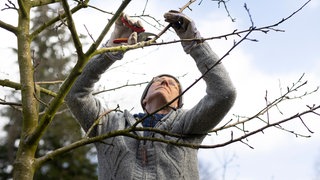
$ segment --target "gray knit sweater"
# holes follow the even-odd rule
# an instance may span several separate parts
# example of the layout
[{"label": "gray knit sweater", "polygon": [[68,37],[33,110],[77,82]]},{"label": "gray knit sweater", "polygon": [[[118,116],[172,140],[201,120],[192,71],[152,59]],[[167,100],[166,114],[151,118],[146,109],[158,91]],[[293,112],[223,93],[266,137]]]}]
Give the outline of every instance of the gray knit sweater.
[{"label": "gray knit sweater", "polygon": [[[99,180],[129,180],[133,179],[140,180],[144,179],[149,180],[155,179],[160,180],[174,179],[175,180],[181,179],[192,180],[199,179],[197,155],[197,149],[177,146],[159,142],[139,140],[123,136],[120,136],[106,139],[102,142],[95,143],[98,156],[98,172]],[[204,138],[206,133],[218,124],[227,113],[232,106],[236,96],[235,90],[227,73],[222,64],[219,64],[203,77],[206,84],[206,94],[194,107],[189,110],[179,109],[173,110],[159,121],[154,128],[156,128],[178,134],[191,135],[189,138],[176,138],[156,133],[145,133],[153,137],[185,143],[200,144]],[[97,55],[89,62],[77,80],[66,98],[66,101],[70,109],[85,131],[87,131],[95,120],[102,114],[107,111],[98,99],[92,95],[94,85],[99,79],[102,73],[112,65],[114,61],[110,60],[103,55]],[[124,112],[113,112],[103,117],[98,125],[90,135],[93,136],[104,134],[108,132],[125,129],[133,125],[136,121],[131,113],[125,110]],[[195,61],[198,68],[202,74],[218,60],[218,58],[207,43],[201,43],[192,49],[190,54]],[[136,131],[135,134],[142,137],[144,133]],[[141,122],[137,127],[142,127]]]}]

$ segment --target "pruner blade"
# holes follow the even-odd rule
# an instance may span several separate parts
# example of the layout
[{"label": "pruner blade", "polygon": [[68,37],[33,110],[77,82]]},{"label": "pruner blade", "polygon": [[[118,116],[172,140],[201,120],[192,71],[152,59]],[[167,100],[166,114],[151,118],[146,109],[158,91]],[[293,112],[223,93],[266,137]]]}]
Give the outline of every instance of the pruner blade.
[{"label": "pruner blade", "polygon": [[147,32],[141,32],[143,33],[139,33],[138,36],[137,40],[138,42],[147,41],[152,39],[152,37],[157,37],[157,35],[153,33]]}]

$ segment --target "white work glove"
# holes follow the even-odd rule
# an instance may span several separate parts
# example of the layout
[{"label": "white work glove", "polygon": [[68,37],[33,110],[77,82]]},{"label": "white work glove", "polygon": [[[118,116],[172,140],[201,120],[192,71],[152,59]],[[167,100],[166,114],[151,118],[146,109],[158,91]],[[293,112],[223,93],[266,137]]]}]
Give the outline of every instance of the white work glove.
[{"label": "white work glove", "polygon": [[[115,24],[114,30],[111,35],[109,40],[108,41],[105,46],[107,47],[111,47],[118,46],[121,44],[116,44],[113,42],[115,39],[122,38],[128,38],[128,40],[127,44],[131,45],[132,44],[136,44],[137,42],[137,32],[135,32],[123,23],[121,20],[122,16],[130,25],[138,27],[143,27],[143,26],[140,20],[135,20],[137,19],[132,18],[124,13],[122,13],[116,21]],[[123,52],[109,52],[105,53],[109,58],[113,60],[117,60],[122,59],[123,55]]]},{"label": "white work glove", "polygon": [[[201,37],[200,33],[197,29],[193,20],[188,17],[184,14],[174,10],[172,10],[164,14],[165,21],[171,23],[173,28],[178,36],[179,36],[181,40],[186,39],[200,39]],[[197,41],[182,41],[181,43],[184,50],[187,54],[189,54],[192,48],[196,45],[197,45]]]}]

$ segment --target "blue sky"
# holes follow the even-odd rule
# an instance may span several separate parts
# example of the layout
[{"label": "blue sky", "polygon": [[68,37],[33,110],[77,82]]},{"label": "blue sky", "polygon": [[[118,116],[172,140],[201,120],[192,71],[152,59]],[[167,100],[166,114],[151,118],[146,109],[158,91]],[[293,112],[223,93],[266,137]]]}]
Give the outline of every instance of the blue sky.
[{"label": "blue sky", "polygon": [[[303,91],[315,89],[320,83],[320,55],[319,51],[320,43],[320,26],[318,22],[320,17],[320,0],[312,0],[306,7],[292,18],[277,27],[286,32],[270,32],[266,34],[255,32],[250,37],[259,40],[259,42],[245,41],[223,61],[238,91],[238,98],[233,108],[223,122],[234,118],[233,114],[250,116],[265,106],[264,98],[267,89],[270,100],[280,94],[279,86],[284,88],[294,82],[305,72],[304,80],[308,80],[308,85]],[[320,161],[320,117],[310,116],[306,122],[315,133],[309,138],[297,138],[293,135],[276,129],[270,129],[253,137],[248,139],[253,149],[239,142],[223,148],[207,150],[200,150],[199,156],[200,160],[206,162],[220,180],[223,176],[226,180],[265,180],[269,179],[280,180],[286,179],[297,180],[304,179],[316,180],[314,169],[316,161]],[[286,17],[307,1],[295,0],[263,0],[259,1],[251,0],[230,0],[227,5],[232,16],[237,20],[232,23],[222,7],[218,8],[216,1],[203,0],[199,7],[196,3],[192,5],[192,11],[187,10],[184,12],[194,20],[204,38],[231,32],[235,29],[246,29],[251,25],[247,13],[243,7],[245,2],[248,6],[256,27],[273,24]],[[124,83],[147,81],[153,76],[162,73],[168,73],[178,76],[187,75],[180,78],[183,85],[188,86],[199,74],[192,59],[184,53],[179,44],[173,44],[165,47],[151,47],[128,52],[123,60],[117,64],[122,66],[109,71],[103,76],[96,88],[107,86],[115,87]],[[139,101],[143,87],[130,87],[117,92],[102,94],[101,98],[111,105],[119,104],[122,109],[133,109],[132,111],[141,111]],[[0,56],[1,62],[6,62],[0,69],[0,78],[18,79],[17,68],[11,66],[16,58],[12,56],[8,47],[13,47],[15,43],[13,36],[0,29],[0,40],[7,43],[0,43]],[[84,23],[94,37],[97,37],[107,20],[108,16],[88,8],[75,16],[79,33],[86,34]],[[149,1],[145,14],[153,15],[161,21],[163,13],[171,9],[179,9],[186,1],[161,0],[163,1]],[[317,92],[306,99],[288,102],[279,108],[288,116],[305,109],[306,104],[320,103],[320,96]],[[184,96],[185,108],[191,108],[204,94],[204,83],[200,83]],[[208,42],[220,57],[232,46],[233,38],[227,40],[216,40]],[[141,14],[145,1],[133,1],[125,11],[129,14]],[[91,3],[111,11],[120,2],[95,0]],[[230,136],[229,131],[206,139],[204,143],[208,144],[216,143]],[[288,128],[303,134],[308,134],[299,121],[284,125]],[[13,12],[0,11],[0,19],[7,22],[15,21]],[[165,41],[177,39],[174,33],[167,32],[161,39]],[[223,162],[233,157],[224,177],[222,168]],[[275,111],[271,118],[279,119],[284,117]],[[146,26],[148,31],[157,32],[155,28]],[[256,127],[259,123],[252,123],[252,128]]]}]

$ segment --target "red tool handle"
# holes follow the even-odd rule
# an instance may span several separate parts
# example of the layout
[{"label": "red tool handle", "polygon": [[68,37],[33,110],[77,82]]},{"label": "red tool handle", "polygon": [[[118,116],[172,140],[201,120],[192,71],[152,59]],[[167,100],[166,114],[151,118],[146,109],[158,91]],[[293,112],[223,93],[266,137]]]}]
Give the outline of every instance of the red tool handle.
[{"label": "red tool handle", "polygon": [[[133,31],[138,33],[145,32],[145,29],[143,27],[133,26],[135,25],[130,25],[128,21],[123,17],[122,16],[121,20],[125,25],[126,26],[132,30]],[[113,43],[118,44],[123,43],[127,43],[128,39],[129,38],[116,38],[118,39],[114,39],[113,42]]]},{"label": "red tool handle", "polygon": [[117,44],[122,43],[127,43],[128,39],[129,38],[116,38],[118,39],[114,39],[113,42],[113,43]]},{"label": "red tool handle", "polygon": [[144,32],[146,30],[142,27],[139,27],[132,25],[129,24],[127,20],[123,17],[122,16],[121,20],[124,24],[135,32],[140,33],[140,32]]}]

